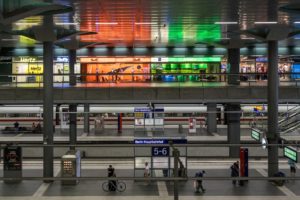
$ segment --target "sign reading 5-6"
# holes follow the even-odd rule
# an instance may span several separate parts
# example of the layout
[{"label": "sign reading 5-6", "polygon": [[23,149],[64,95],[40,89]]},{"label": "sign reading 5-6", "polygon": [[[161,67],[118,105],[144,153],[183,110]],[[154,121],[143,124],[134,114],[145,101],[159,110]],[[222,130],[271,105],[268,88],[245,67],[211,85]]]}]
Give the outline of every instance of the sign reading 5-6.
[{"label": "sign reading 5-6", "polygon": [[158,157],[162,157],[167,156],[165,157],[169,156],[170,150],[169,152],[169,147],[152,147],[152,156]]}]

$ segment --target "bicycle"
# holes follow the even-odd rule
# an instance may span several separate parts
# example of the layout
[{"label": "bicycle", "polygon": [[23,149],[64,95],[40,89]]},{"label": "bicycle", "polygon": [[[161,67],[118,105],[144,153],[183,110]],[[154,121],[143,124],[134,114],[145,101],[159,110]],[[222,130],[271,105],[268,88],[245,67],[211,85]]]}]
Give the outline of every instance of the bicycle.
[{"label": "bicycle", "polygon": [[126,190],[126,184],[124,182],[120,181],[107,181],[102,184],[102,188],[105,192],[109,192],[110,190],[109,186],[113,187],[116,190],[114,191],[123,192]]}]

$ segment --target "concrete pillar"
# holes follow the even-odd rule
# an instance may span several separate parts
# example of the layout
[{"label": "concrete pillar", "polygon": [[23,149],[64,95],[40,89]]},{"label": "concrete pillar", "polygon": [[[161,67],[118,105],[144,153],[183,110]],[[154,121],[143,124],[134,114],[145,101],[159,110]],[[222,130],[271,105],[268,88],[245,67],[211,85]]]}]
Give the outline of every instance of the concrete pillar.
[{"label": "concrete pillar", "polygon": [[[77,141],[77,105],[75,104],[70,104],[69,107],[69,113],[70,111],[69,118],[70,122],[69,127],[69,133],[70,145],[76,145]],[[70,147],[70,150],[75,150],[75,147]]]},{"label": "concrete pillar", "polygon": [[56,108],[55,111],[55,125],[60,125],[60,117],[59,113],[60,109],[60,104],[57,104],[55,108]]},{"label": "concrete pillar", "polygon": [[[267,139],[269,144],[278,144],[278,135],[279,137],[278,128],[278,95],[279,87],[278,89],[279,84],[278,67],[278,41],[269,41],[268,44],[268,100],[268,124]],[[278,146],[269,146],[268,149],[268,176],[270,177],[274,175],[274,174],[278,172]]]},{"label": "concrete pillar", "polygon": [[[53,145],[53,51],[54,45],[53,47],[53,42],[43,42],[43,59],[44,69],[43,80],[44,84],[43,101],[43,135],[44,145]],[[43,174],[44,178],[49,178],[53,177],[53,146],[45,146],[43,153]],[[47,15],[45,21],[49,21],[53,23],[53,18]]]},{"label": "concrete pillar", "polygon": [[75,86],[76,84],[75,68],[76,60],[76,50],[69,50],[69,80],[70,86]]},{"label": "concrete pillar", "polygon": [[[240,81],[239,83],[240,78],[238,74],[239,74],[240,62],[240,49],[228,49],[228,61],[229,67],[228,65],[229,70],[228,72],[230,75],[228,76],[228,84],[235,85],[239,85]],[[235,74],[233,75],[231,75],[231,74]]]},{"label": "concrete pillar", "polygon": [[207,132],[211,134],[212,133],[216,133],[217,131],[217,107],[216,103],[210,103],[208,104],[207,105]]},{"label": "concrete pillar", "polygon": [[84,133],[87,133],[87,135],[90,131],[89,114],[90,110],[90,105],[88,104],[84,104]]},{"label": "concrete pillar", "polygon": [[[240,105],[238,104],[228,104],[226,105],[227,125],[228,144],[239,144],[240,142],[240,117],[241,115],[240,110]],[[239,151],[240,147],[238,146],[232,146],[230,147],[229,148],[229,154],[230,158],[238,158],[239,156]]]}]

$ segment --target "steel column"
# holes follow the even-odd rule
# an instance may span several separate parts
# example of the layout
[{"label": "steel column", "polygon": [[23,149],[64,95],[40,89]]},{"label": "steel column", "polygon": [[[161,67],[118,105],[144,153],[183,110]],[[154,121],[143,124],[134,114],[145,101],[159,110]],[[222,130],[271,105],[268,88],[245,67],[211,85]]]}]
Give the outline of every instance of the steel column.
[{"label": "steel column", "polygon": [[[279,90],[278,61],[278,41],[268,41],[268,63],[269,61],[268,70],[268,125],[267,138],[269,144],[278,144],[278,94]],[[278,146],[269,146],[268,149],[268,177],[274,176],[274,174],[278,172]]]}]

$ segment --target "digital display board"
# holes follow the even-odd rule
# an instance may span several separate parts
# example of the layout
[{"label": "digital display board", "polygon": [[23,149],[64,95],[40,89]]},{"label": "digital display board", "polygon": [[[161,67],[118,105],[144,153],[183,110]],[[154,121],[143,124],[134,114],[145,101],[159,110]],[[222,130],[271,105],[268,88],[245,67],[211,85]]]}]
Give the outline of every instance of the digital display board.
[{"label": "digital display board", "polygon": [[261,134],[263,134],[259,131],[255,129],[252,129],[251,132],[251,138],[252,138],[257,141],[260,141],[261,139]]},{"label": "digital display board", "polygon": [[298,151],[292,147],[288,146],[290,147],[284,147],[284,151],[283,153],[284,157],[285,157],[294,161],[295,162],[299,161],[298,160]]}]

